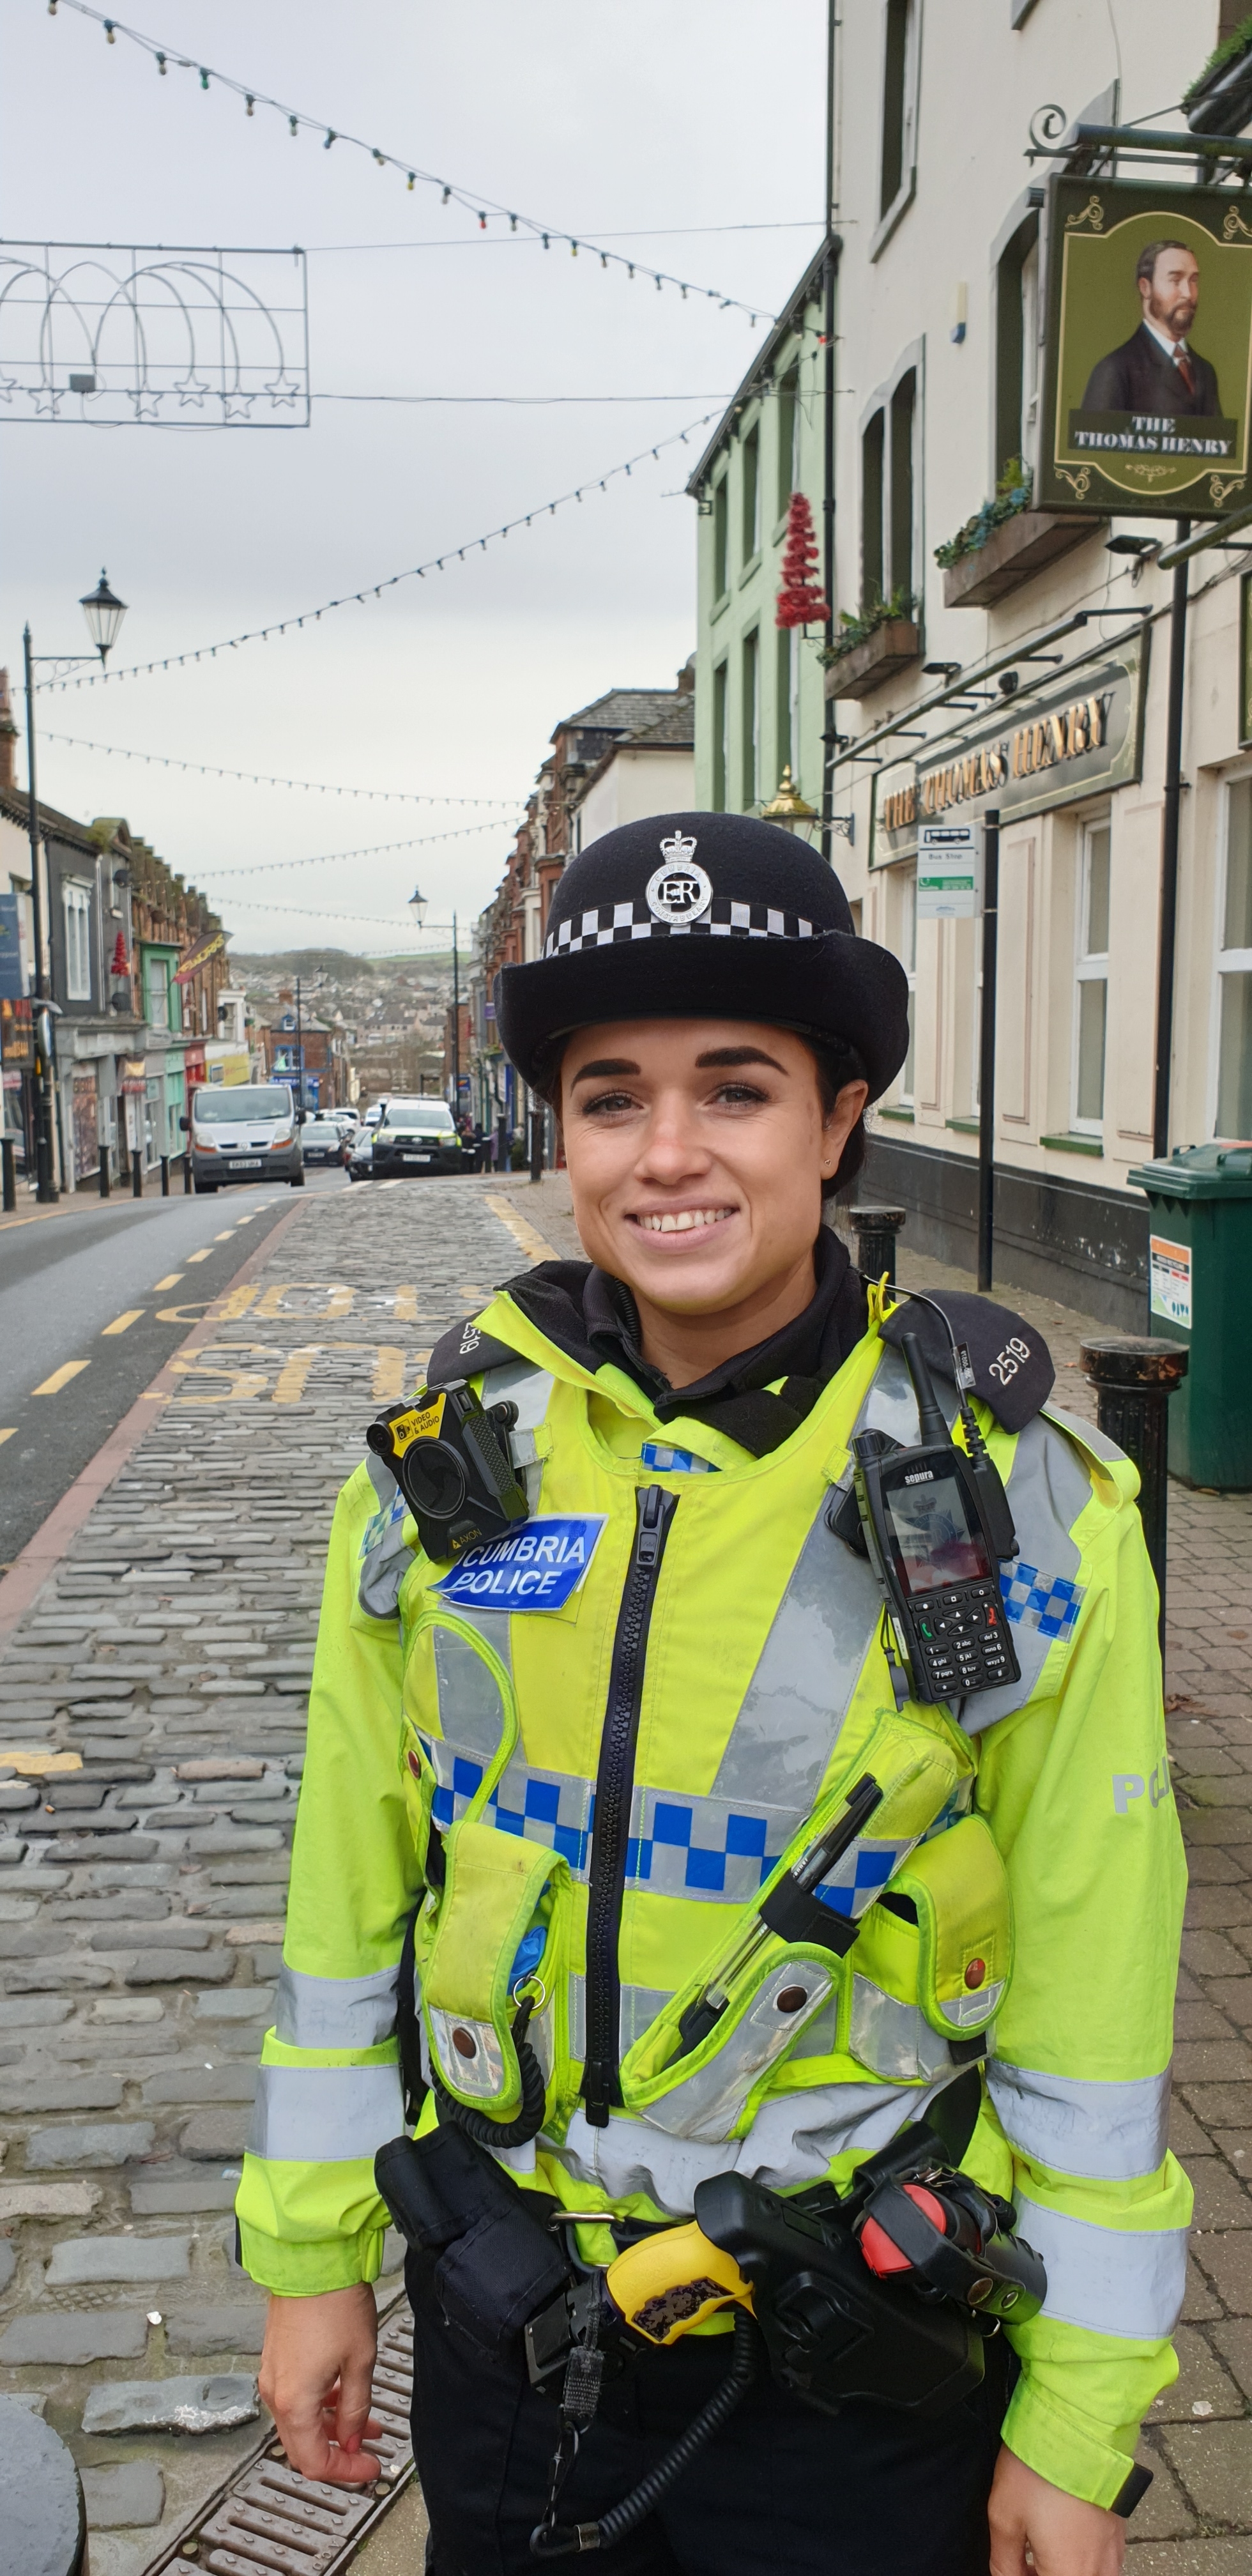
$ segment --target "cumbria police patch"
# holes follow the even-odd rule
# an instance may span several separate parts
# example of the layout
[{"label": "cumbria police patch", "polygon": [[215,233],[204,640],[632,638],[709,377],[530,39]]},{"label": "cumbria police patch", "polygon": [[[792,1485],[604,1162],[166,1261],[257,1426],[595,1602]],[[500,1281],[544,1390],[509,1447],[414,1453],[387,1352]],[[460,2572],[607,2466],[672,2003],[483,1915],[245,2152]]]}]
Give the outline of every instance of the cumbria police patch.
[{"label": "cumbria police patch", "polygon": [[606,1523],[606,1515],[537,1517],[502,1537],[471,1546],[451,1571],[431,1587],[447,1605],[466,1609],[533,1612],[563,1608],[584,1578]]}]

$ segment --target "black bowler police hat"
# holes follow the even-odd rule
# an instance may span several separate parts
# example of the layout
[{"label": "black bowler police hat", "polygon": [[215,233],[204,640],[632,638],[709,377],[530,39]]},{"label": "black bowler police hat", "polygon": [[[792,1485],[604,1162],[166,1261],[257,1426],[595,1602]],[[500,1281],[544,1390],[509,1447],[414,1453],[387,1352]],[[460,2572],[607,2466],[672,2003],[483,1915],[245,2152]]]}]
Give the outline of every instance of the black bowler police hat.
[{"label": "black bowler police hat", "polygon": [[758,1021],[786,1028],[857,1058],[874,1100],[886,1089],[904,1061],[908,1044],[908,991],[904,969],[888,951],[856,936],[843,886],[814,850],[777,826],[746,816],[699,812],[646,818],[608,832],[569,863],[555,889],[542,958],[502,969],[495,982],[496,1025],[506,1052],[528,1084],[542,1088],[557,1042],[576,1029],[618,1019],[711,1017]]}]

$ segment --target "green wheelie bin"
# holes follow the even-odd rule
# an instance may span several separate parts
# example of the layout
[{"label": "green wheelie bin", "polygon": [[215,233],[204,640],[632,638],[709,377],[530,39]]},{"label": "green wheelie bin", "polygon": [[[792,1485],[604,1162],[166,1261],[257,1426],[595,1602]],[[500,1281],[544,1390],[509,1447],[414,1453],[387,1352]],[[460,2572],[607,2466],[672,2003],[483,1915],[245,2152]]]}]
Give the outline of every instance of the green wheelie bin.
[{"label": "green wheelie bin", "polygon": [[1185,1343],[1190,1353],[1189,1372],[1169,1405],[1169,1471],[1187,1485],[1228,1490],[1252,1489],[1252,1355],[1248,1327],[1252,1280],[1252,1143],[1208,1144],[1176,1150],[1170,1157],[1133,1168],[1127,1177],[1148,1197],[1150,1216],[1150,1333]]}]

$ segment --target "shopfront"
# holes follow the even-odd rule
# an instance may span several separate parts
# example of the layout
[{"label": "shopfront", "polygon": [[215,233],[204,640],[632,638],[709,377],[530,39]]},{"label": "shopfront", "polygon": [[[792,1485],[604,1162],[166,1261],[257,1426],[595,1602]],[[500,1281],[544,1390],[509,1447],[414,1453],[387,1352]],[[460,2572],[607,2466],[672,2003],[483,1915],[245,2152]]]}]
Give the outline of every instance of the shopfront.
[{"label": "shopfront", "polygon": [[997,1276],[1003,1283],[1036,1288],[1132,1329],[1146,1295],[1147,1212],[1125,1176],[1150,1148],[1160,804],[1141,795],[1150,637],[1139,625],[1067,655],[1025,642],[1016,663],[964,694],[918,756],[898,757],[888,738],[870,791],[868,927],[899,954],[909,976],[911,1043],[904,1071],[873,1117],[868,1194],[908,1206],[908,1244],[969,1267],[975,1240],[982,892],[977,881],[963,917],[939,918],[918,888],[919,842],[943,827],[972,824],[976,854],[986,814],[1000,815],[995,1148]]}]

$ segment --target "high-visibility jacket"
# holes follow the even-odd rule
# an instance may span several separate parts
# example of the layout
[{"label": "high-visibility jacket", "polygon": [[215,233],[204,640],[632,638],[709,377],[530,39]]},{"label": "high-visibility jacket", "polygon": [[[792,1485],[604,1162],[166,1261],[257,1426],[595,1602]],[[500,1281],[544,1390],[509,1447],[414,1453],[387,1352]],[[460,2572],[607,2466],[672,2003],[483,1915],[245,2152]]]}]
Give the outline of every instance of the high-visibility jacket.
[{"label": "high-visibility jacket", "polygon": [[[343,1487],[333,1529],[311,1701],[281,1984],[237,2206],[246,2269],[281,2295],[311,2294],[377,2276],[386,2224],[372,2157],[404,2124],[394,2017],[397,1965],[414,1907],[426,2061],[459,2099],[507,2123],[520,2105],[509,1996],[525,1967],[548,2108],[537,2140],[499,2152],[520,2185],[639,2217],[686,2218],[699,2180],[732,2168],[783,2191],[850,2174],[983,2048],[986,2098],[965,2165],[1007,2198],[1048,2270],[1045,2308],[1011,2335],[1023,2366],[1003,2430],[1014,2452],[1060,2487],[1107,2506],[1123,2485],[1141,2417],[1177,2371],[1168,2340],[1181,2303],[1190,2191],[1164,2137],[1184,1867],[1164,1741],[1155,1595],[1128,1462],[1103,1436],[1049,1406],[1013,1436],[975,1407],[1008,1492],[1021,1554],[1002,1579],[1022,1679],[948,1708],[895,1704],[872,1571],[827,1525],[857,1429],[917,1439],[917,1412],[902,1361],[871,1326],[790,1439],[762,1458],[692,1417],[659,1424],[646,1395],[616,1364],[590,1372],[552,1344],[503,1292],[472,1327],[517,1356],[476,1379],[487,1403],[510,1395],[532,1518],[455,1579],[425,1556],[390,1477],[372,1460]],[[860,1926],[850,1954],[773,1939],[702,2046],[682,2054],[675,2023],[751,1917],[761,1891],[869,1769],[887,1794],[819,1897]],[[588,2258],[609,2259],[607,2231],[587,2232]]]}]

